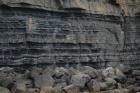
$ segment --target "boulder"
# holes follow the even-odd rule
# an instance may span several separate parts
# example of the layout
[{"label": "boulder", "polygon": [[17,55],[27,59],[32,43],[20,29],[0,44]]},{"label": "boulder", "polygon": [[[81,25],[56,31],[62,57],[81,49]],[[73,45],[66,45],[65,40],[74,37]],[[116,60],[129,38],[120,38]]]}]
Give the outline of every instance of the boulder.
[{"label": "boulder", "polygon": [[117,84],[117,82],[112,78],[105,78],[105,81],[107,85],[111,86]]},{"label": "boulder", "polygon": [[76,74],[79,73],[80,73],[80,71],[72,67],[71,66],[68,70],[69,75],[71,75],[71,76]]},{"label": "boulder", "polygon": [[16,90],[21,91],[26,91],[27,90],[26,85],[24,81],[20,81],[15,83],[15,88],[14,86],[15,89],[13,90],[15,90],[18,91]]},{"label": "boulder", "polygon": [[67,86],[66,82],[62,82],[64,83],[57,83],[56,82],[55,87],[59,88],[63,88],[63,87]]},{"label": "boulder", "polygon": [[116,68],[115,71],[115,75],[120,78],[125,78],[126,77],[122,71]]},{"label": "boulder", "polygon": [[115,90],[110,90],[97,92],[91,92],[94,93],[137,93],[133,91],[132,91],[129,89],[113,89]]},{"label": "boulder", "polygon": [[112,78],[118,81],[119,82],[124,83],[126,78],[127,77],[123,74],[125,73],[122,73],[119,69],[110,67],[108,67],[108,68],[102,71],[103,76],[107,78]]},{"label": "boulder", "polygon": [[69,74],[69,73],[68,69],[66,69],[62,67],[58,68],[58,66],[55,70],[55,75],[56,77],[60,77],[65,74]]},{"label": "boulder", "polygon": [[11,93],[9,90],[9,89],[2,87],[0,87],[0,93]]},{"label": "boulder", "polygon": [[66,93],[79,93],[79,90],[73,85],[69,85],[65,87],[64,86],[63,91]]},{"label": "boulder", "polygon": [[89,66],[83,66],[85,67],[81,67],[83,68],[79,71],[83,72],[83,73],[88,75],[92,78],[96,78],[98,73],[99,72],[95,69]]},{"label": "boulder", "polygon": [[108,91],[108,93],[132,93],[134,92],[130,92],[132,91],[128,89],[116,89]]},{"label": "boulder", "polygon": [[54,75],[55,71],[54,69],[57,67],[54,66],[49,66],[43,70],[42,73],[45,74],[52,75],[50,76]]},{"label": "boulder", "polygon": [[26,88],[31,87],[33,86],[29,86],[32,84],[31,80],[27,79],[29,80],[25,79],[20,78],[20,79],[17,80],[14,84],[13,89],[12,87],[12,92],[16,91],[20,91],[25,92],[26,90],[26,93],[28,89]]},{"label": "boulder", "polygon": [[71,81],[71,83],[75,86],[76,86],[80,88],[84,88],[86,83],[91,79],[89,75],[81,73],[77,73],[77,74],[72,76]]},{"label": "boulder", "polygon": [[43,69],[41,69],[43,68],[33,67],[30,73],[30,77],[33,78],[35,77],[43,74]]},{"label": "boulder", "polygon": [[[55,80],[55,85],[61,87],[65,87],[66,85],[70,83],[70,75],[68,71],[69,70],[64,68],[60,67],[62,68],[56,68],[54,73],[53,77]],[[60,85],[61,86],[59,86],[59,85]]]},{"label": "boulder", "polygon": [[41,88],[41,89],[40,93],[57,93],[57,90],[53,89],[55,88],[49,87],[45,87]]},{"label": "boulder", "polygon": [[101,90],[100,87],[101,82],[93,79],[91,80],[87,83],[88,90],[92,91],[93,92],[99,92]]},{"label": "boulder", "polygon": [[96,81],[94,81],[92,87],[92,91],[95,92],[99,92],[101,90],[100,83]]},{"label": "boulder", "polygon": [[53,76],[51,76],[47,74],[42,74],[44,75],[41,75],[34,77],[34,81],[35,87],[39,88],[44,87],[49,87],[54,85],[55,81],[52,77]]},{"label": "boulder", "polygon": [[112,67],[108,67],[108,68],[103,70],[102,73],[104,77],[114,77],[115,75],[115,69]]},{"label": "boulder", "polygon": [[32,93],[40,93],[40,89],[38,88],[29,88],[28,91],[30,91]]},{"label": "boulder", "polygon": [[45,87],[49,87],[54,85],[55,80],[53,79],[51,74],[49,74],[53,72],[51,72],[53,69],[52,70],[48,68],[47,67],[44,71],[42,68],[34,67],[30,73],[32,74],[30,75],[33,80],[33,82],[35,86],[34,87],[38,88]]},{"label": "boulder", "polygon": [[20,74],[18,74],[14,72],[12,72],[13,70],[9,72],[9,69],[8,71],[6,70],[2,71],[2,70],[1,68],[0,75],[0,85],[4,87],[8,87],[9,85],[17,80],[23,76]]},{"label": "boulder", "polygon": [[99,84],[101,92],[102,91],[104,91],[108,89],[108,85],[104,82],[100,82]]}]

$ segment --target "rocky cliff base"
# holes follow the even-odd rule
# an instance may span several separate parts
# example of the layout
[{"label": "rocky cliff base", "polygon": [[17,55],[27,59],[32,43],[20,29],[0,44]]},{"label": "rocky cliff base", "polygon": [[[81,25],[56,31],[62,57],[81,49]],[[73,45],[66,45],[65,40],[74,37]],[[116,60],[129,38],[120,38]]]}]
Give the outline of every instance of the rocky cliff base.
[{"label": "rocky cliff base", "polygon": [[16,68],[4,67],[0,68],[0,93],[139,93],[140,89],[140,70],[133,70],[123,65],[120,65],[116,67],[109,67],[105,69],[95,69],[91,67],[87,66],[81,66],[79,65],[75,67],[59,67],[51,66],[42,68],[38,67],[26,68],[19,67],[21,68]]}]

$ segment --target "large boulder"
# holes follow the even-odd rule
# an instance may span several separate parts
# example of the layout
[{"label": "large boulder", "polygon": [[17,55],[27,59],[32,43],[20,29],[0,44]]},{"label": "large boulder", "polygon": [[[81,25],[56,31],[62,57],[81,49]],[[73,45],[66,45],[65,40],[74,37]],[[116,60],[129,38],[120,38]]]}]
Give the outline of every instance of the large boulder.
[{"label": "large boulder", "polygon": [[116,89],[112,90],[109,90],[108,93],[135,93],[130,91],[132,90],[127,89]]},{"label": "large boulder", "polygon": [[53,77],[55,80],[56,87],[57,86],[62,87],[64,87],[68,84],[70,83],[70,75],[68,69],[66,69],[62,67],[60,68],[56,68],[54,73]]},{"label": "large boulder", "polygon": [[107,67],[109,68],[103,70],[102,72],[103,76],[107,78],[107,77],[119,80],[124,79],[127,77],[123,74],[125,73],[122,73],[119,69],[111,67]]},{"label": "large boulder", "polygon": [[95,69],[89,66],[85,66],[81,68],[80,71],[83,72],[83,73],[88,75],[92,78],[96,78],[98,74],[98,71]]},{"label": "large boulder", "polygon": [[64,93],[78,93],[79,91],[79,89],[76,89],[78,88],[73,85],[69,85],[63,88]]},{"label": "large boulder", "polygon": [[52,77],[52,76],[44,74],[42,75],[41,75],[34,77],[34,81],[35,87],[39,88],[42,87],[49,87],[54,85],[55,81]]},{"label": "large boulder", "polygon": [[48,87],[53,86],[55,81],[52,77],[48,69],[48,71],[46,70],[41,69],[43,68],[33,68],[31,72],[31,77],[33,80],[35,87],[39,88],[44,87]]},{"label": "large boulder", "polygon": [[55,85],[54,86],[61,89],[62,88],[68,85],[67,84],[66,82],[62,83],[57,83],[59,82],[55,83]]},{"label": "large boulder", "polygon": [[30,77],[33,78],[42,74],[43,73],[43,69],[42,68],[34,67],[33,67],[30,73]]},{"label": "large boulder", "polygon": [[104,82],[99,81],[92,79],[91,81],[87,83],[88,90],[95,92],[95,93],[101,91],[106,91],[108,89],[108,85]]},{"label": "large boulder", "polygon": [[0,93],[11,93],[9,90],[9,89],[2,87],[0,87]]},{"label": "large boulder", "polygon": [[91,79],[89,75],[81,73],[77,73],[77,74],[72,76],[71,81],[72,84],[80,88],[84,88],[86,83]]},{"label": "large boulder", "polygon": [[12,92],[19,91],[23,91],[21,92],[26,91],[26,93],[28,89],[26,88],[32,87],[32,83],[31,80],[27,79],[29,80],[25,79],[21,79],[21,78],[17,80],[14,84],[13,89],[12,87]]},{"label": "large boulder", "polygon": [[103,91],[107,90],[108,89],[108,85],[104,82],[99,82],[100,90]]},{"label": "large boulder", "polygon": [[117,82],[112,78],[105,78],[105,82],[109,85],[111,86],[117,84]]},{"label": "large boulder", "polygon": [[92,91],[95,92],[99,92],[101,90],[100,83],[98,81],[94,81],[91,86]]},{"label": "large boulder", "polygon": [[14,69],[6,67],[7,68],[4,67],[2,68],[0,68],[0,85],[4,87],[8,87],[11,83],[15,82],[15,81],[23,76],[23,75],[15,73],[14,70]]},{"label": "large boulder", "polygon": [[105,69],[102,71],[102,72],[105,78],[106,77],[114,77],[115,75],[115,69],[113,67],[109,67]]},{"label": "large boulder", "polygon": [[69,70],[69,75],[74,75],[78,73],[80,73],[80,71],[72,67],[71,67],[67,70]]}]

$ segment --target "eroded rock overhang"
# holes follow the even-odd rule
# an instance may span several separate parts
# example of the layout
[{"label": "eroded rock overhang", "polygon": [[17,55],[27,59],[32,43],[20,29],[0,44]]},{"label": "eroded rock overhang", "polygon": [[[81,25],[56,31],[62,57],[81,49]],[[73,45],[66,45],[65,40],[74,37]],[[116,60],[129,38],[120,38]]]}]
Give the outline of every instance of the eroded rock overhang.
[{"label": "eroded rock overhang", "polygon": [[12,7],[22,7],[40,9],[55,11],[61,11],[72,10],[76,10],[80,11],[80,10],[84,12],[89,12],[94,14],[98,14],[111,15],[119,16],[123,13],[126,16],[134,16],[140,12],[140,1],[138,0],[0,0],[0,4],[2,5],[6,5]]}]

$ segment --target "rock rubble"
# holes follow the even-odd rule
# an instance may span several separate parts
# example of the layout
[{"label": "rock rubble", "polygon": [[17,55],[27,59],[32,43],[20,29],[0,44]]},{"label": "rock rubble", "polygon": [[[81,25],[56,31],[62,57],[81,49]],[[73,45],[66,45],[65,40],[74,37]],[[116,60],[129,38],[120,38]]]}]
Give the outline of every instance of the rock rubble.
[{"label": "rock rubble", "polygon": [[[33,67],[28,69],[22,68],[14,68],[6,67],[0,68],[0,93],[139,93],[140,91],[140,70],[135,70],[127,68],[126,67],[121,65],[122,66],[116,67],[109,67],[105,69],[95,69],[91,67],[87,66],[82,66],[79,68],[71,67],[67,68],[63,67],[56,67],[50,66],[45,68],[37,67]],[[125,71],[123,71],[124,69],[125,67]]]}]

